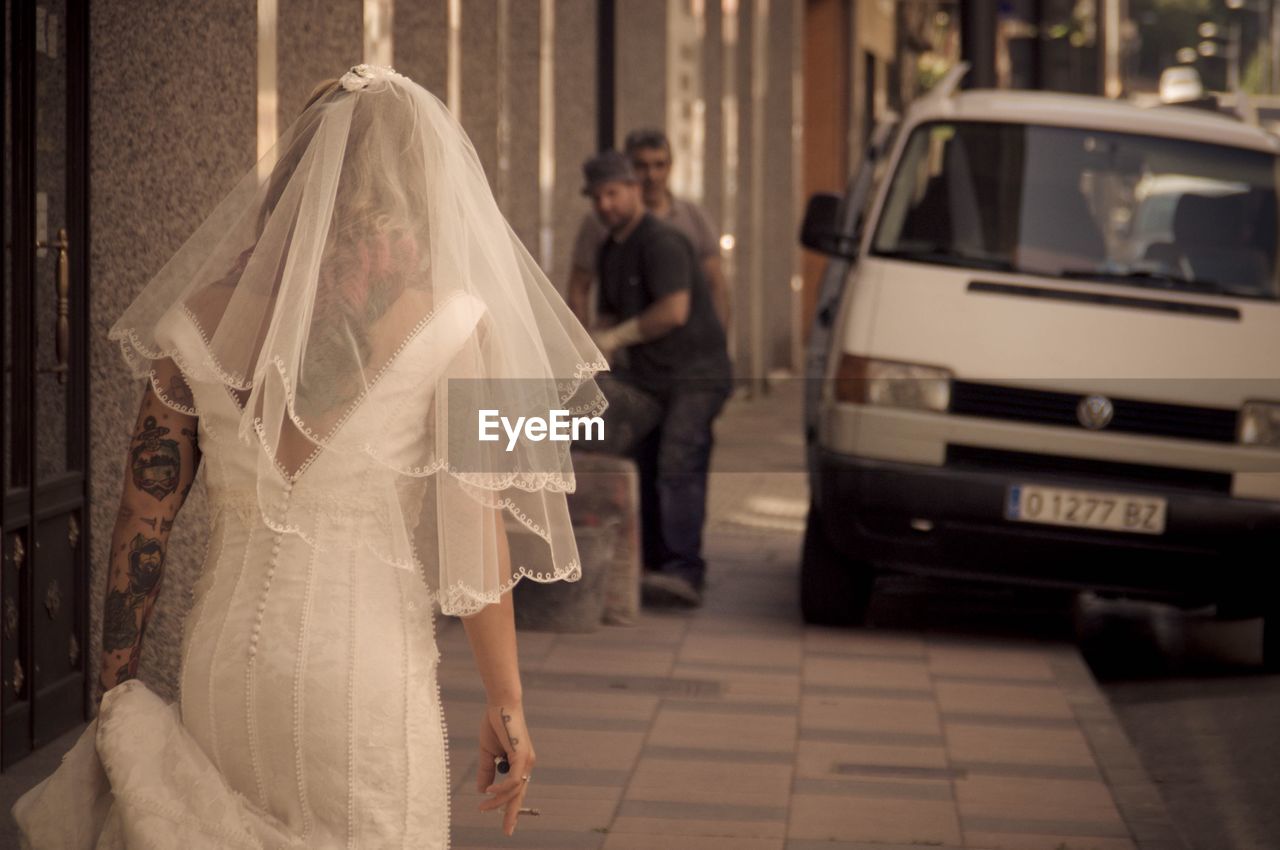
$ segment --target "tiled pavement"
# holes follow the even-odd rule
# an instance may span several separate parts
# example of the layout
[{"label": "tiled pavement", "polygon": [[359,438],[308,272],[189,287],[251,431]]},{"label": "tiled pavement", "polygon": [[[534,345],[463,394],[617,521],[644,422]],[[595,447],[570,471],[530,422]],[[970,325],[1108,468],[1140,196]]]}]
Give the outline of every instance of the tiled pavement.
[{"label": "tiled pavement", "polygon": [[[718,424],[709,527],[710,584],[706,605],[696,612],[646,612],[633,627],[609,626],[589,635],[519,634],[527,713],[540,760],[527,798],[543,815],[523,818],[512,838],[501,835],[496,814],[477,812],[475,732],[484,698],[460,624],[451,618],[440,622],[442,688],[451,736],[454,850],[521,847],[554,850],[883,850],[981,848],[1045,850],[1184,850],[1161,801],[1074,645],[1007,638],[982,640],[939,632],[820,629],[800,624],[794,575],[806,496],[797,423],[799,386],[783,384],[764,400],[734,400]],[[0,798],[6,810],[20,792],[48,773],[79,732],[78,728],[0,777]],[[0,847],[16,846],[8,818],[0,827]]]},{"label": "tiled pavement", "polygon": [[513,838],[500,834],[498,814],[477,811],[475,731],[484,699],[459,622],[441,622],[442,686],[451,738],[455,850],[528,847],[564,850],[885,850],[926,847],[1019,850],[1176,850],[1184,848],[1134,751],[1073,645],[1035,640],[806,627],[799,620],[796,585],[797,553],[806,495],[797,425],[799,386],[783,384],[765,399],[734,399],[718,424],[708,543],[710,570],[706,605],[696,612],[645,611],[636,626],[609,626],[587,636],[521,632],[519,637],[527,714],[540,761],[526,803],[541,809],[541,817],[523,816]]}]

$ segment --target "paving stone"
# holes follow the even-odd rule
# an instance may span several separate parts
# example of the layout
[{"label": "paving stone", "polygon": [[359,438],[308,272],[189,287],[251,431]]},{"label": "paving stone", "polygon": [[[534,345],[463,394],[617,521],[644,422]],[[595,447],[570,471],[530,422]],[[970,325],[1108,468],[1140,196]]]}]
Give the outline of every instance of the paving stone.
[{"label": "paving stone", "polygon": [[604,832],[558,831],[547,830],[529,831],[525,827],[537,818],[522,817],[514,835],[507,837],[496,820],[491,826],[452,826],[452,847],[456,850],[511,850],[514,846],[531,850],[602,850],[606,837]]},{"label": "paving stone", "polygon": [[940,735],[942,727],[937,707],[930,701],[865,697],[823,696],[806,695],[801,698],[801,728],[806,729],[834,729],[873,732],[906,733],[924,735]]},{"label": "paving stone", "polygon": [[928,668],[922,661],[906,660],[886,660],[878,658],[839,658],[806,656],[803,667],[803,681],[805,685],[831,685],[851,687],[867,687],[915,690],[928,692],[932,686]]},{"label": "paving stone", "polygon": [[834,803],[829,795],[795,794],[792,798],[787,837],[793,839],[927,844],[936,843],[959,845],[962,839],[955,804],[949,801],[891,799],[882,797],[849,797]]},{"label": "paving stone", "polygon": [[791,752],[779,750],[770,751],[760,750],[738,750],[726,748],[714,749],[684,746],[666,746],[651,744],[645,746],[643,753],[647,757],[678,760],[683,759],[695,759],[708,763],[745,764],[761,764],[792,765],[794,757]]},{"label": "paving stone", "polygon": [[[523,816],[519,818],[518,830],[525,832],[546,832],[589,833],[596,829],[606,828],[614,818],[619,803],[612,799],[566,798],[535,797],[531,788],[526,798],[526,805],[540,809],[540,816]],[[465,789],[452,798],[451,823],[456,827],[492,828],[500,831],[501,814],[496,811],[479,811],[478,806],[488,797]]]},{"label": "paving stone", "polygon": [[894,631],[881,632],[855,631],[817,626],[808,626],[803,636],[806,654],[836,655],[848,657],[894,658],[923,660],[927,658],[926,640],[919,635]]},{"label": "paving stone", "polygon": [[1043,687],[979,684],[941,681],[935,684],[938,702],[944,712],[973,713],[1019,717],[1032,717],[1074,721],[1074,716],[1061,691],[1055,687]]},{"label": "paving stone", "polygon": [[[997,777],[972,774],[956,782],[957,799],[961,813],[967,819],[993,819],[1094,822],[1107,828],[1124,829],[1109,790],[1103,782],[1095,780],[1049,779],[1022,777]],[[1030,830],[995,830],[983,827],[981,831],[1034,831]],[[1109,835],[1111,831],[1085,833]]]},{"label": "paving stone", "polygon": [[980,833],[1027,835],[1069,836],[1078,843],[1086,844],[1101,838],[1127,838],[1129,832],[1120,821],[1108,822],[1013,818],[976,818],[964,817],[963,822],[967,834]]},{"label": "paving stone", "polygon": [[765,809],[785,807],[793,777],[793,770],[790,764],[762,763],[747,764],[699,759],[656,758],[646,753],[640,760],[626,787],[624,799],[631,800],[701,803],[729,803],[741,806],[757,806]]},{"label": "paving stone", "polygon": [[743,665],[763,665],[793,671],[801,665],[803,654],[802,642],[797,638],[771,637],[767,638],[699,633],[691,633],[684,641],[678,657],[681,662],[719,664],[731,667]]},{"label": "paving stone", "polygon": [[994,762],[1032,764],[1055,766],[1095,767],[1093,756],[1085,739],[1077,728],[1034,729],[944,722],[947,750],[954,761],[964,763]]},{"label": "paving stone", "polygon": [[923,768],[946,768],[948,763],[945,749],[940,746],[902,746],[814,741],[803,739],[798,744],[796,756],[796,776],[811,778],[824,778],[839,775],[838,766],[844,764],[853,764]]},{"label": "paving stone", "polygon": [[[721,820],[678,817],[666,818],[631,816],[616,817],[609,834],[639,833],[650,837],[652,842],[649,846],[655,848],[679,846],[668,837],[677,836],[765,839],[771,838],[781,840],[786,834],[786,821],[743,820]],[[660,840],[654,836],[664,836]]]},{"label": "paving stone", "polygon": [[945,754],[945,737],[940,734],[927,734],[858,730],[807,728],[802,727],[799,737],[801,741],[895,747],[934,747]]},{"label": "paving stone", "polygon": [[1039,651],[1011,651],[992,646],[976,649],[945,645],[931,644],[928,649],[927,662],[930,672],[938,676],[947,676],[1037,681],[1056,684],[1054,672],[1048,660]]},{"label": "paving stone", "polygon": [[797,725],[794,717],[678,711],[660,708],[648,740],[650,744],[671,747],[691,746],[706,749],[750,750],[793,753],[795,749]]},{"label": "paving stone", "polygon": [[[664,840],[663,845],[670,850],[711,850],[784,850],[784,841],[781,837],[772,839],[737,837],[730,838],[701,836],[681,836],[678,846]],[[647,834],[623,833],[610,833],[602,846],[602,850],[655,850],[654,836]]]},{"label": "paving stone", "polygon": [[1129,838],[1117,837],[1084,837],[1073,835],[1037,835],[990,832],[981,832],[964,829],[964,835],[967,846],[992,850],[1135,850],[1135,844]]},{"label": "paving stone", "polygon": [[799,670],[772,672],[756,672],[703,665],[677,663],[672,676],[715,682],[717,686],[717,696],[734,701],[749,701],[795,705],[799,703],[801,686]]},{"label": "paving stone", "polygon": [[623,670],[629,675],[665,677],[670,674],[674,663],[675,649],[655,650],[637,650],[608,646],[574,646],[561,644],[557,646],[548,653],[539,669],[548,673],[560,672],[612,674]]},{"label": "paving stone", "polygon": [[784,850],[922,850],[923,846],[930,850],[962,850],[956,845],[944,844],[932,842],[923,845],[919,842],[886,844],[877,842],[815,841],[792,839],[786,842]]},{"label": "paving stone", "polygon": [[951,783],[944,781],[871,781],[863,779],[818,779],[800,778],[795,781],[793,792],[799,794],[814,795],[825,794],[843,799],[850,797],[873,797],[906,800],[952,801],[953,797]]}]

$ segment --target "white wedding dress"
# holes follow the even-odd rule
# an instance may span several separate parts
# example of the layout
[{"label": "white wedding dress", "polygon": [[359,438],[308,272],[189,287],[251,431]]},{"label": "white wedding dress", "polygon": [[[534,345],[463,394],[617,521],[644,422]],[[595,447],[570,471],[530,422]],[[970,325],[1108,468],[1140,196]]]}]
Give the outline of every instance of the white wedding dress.
[{"label": "white wedding dress", "polygon": [[[239,408],[223,385],[194,386],[210,513],[210,543],[183,636],[180,705],[166,704],[138,680],[127,682],[106,693],[99,714],[54,774],[19,800],[13,811],[31,848],[62,850],[121,848],[404,848],[444,850],[449,844],[449,787],[447,741],[438,688],[433,594],[416,572],[389,566],[358,545],[313,546],[300,535],[277,533],[261,521],[252,491],[259,448],[235,439]],[[467,295],[450,300],[395,355],[341,428],[378,434],[384,456],[411,464],[421,442],[434,381],[424,378],[472,333],[485,305]],[[291,480],[281,474],[287,517],[318,543],[344,543],[379,533],[381,519],[361,504],[365,487],[393,486],[397,473],[361,454],[325,452]],[[168,332],[175,338],[199,332],[177,312]]]}]

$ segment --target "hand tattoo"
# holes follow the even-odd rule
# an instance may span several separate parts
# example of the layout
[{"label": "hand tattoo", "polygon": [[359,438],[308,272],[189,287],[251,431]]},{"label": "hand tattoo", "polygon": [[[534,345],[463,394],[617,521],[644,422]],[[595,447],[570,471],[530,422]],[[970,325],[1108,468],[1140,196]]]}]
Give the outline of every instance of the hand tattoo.
[{"label": "hand tattoo", "polygon": [[519,738],[512,735],[509,727],[509,723],[513,717],[504,710],[500,708],[500,715],[503,721],[509,743],[513,749],[517,747],[519,742]]},{"label": "hand tattoo", "polygon": [[155,416],[148,416],[143,422],[143,430],[135,436],[131,453],[131,468],[135,486],[161,501],[176,490],[181,467],[181,459],[177,442],[163,437],[170,432],[169,428],[158,426]]}]

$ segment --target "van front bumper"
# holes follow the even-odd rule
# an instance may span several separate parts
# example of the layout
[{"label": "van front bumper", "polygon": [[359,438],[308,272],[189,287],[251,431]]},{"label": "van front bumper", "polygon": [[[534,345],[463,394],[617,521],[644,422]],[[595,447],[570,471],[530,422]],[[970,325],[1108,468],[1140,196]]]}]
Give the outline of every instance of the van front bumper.
[{"label": "van front bumper", "polygon": [[[874,563],[877,567],[1035,586],[1085,589],[1190,604],[1229,600],[1265,604],[1259,596],[1274,585],[1280,538],[1280,503],[1240,499],[1224,494],[1052,474],[1027,474],[872,460],[818,449],[814,487],[829,542],[846,557]],[[1010,521],[1003,515],[1009,486],[1036,484],[1132,494],[1157,495],[1167,500],[1166,530],[1161,536],[1067,528]]]}]

